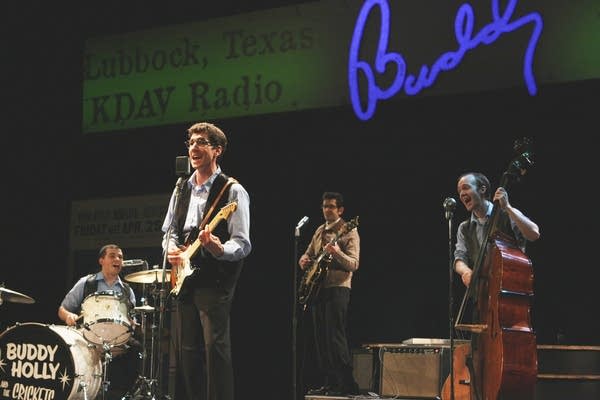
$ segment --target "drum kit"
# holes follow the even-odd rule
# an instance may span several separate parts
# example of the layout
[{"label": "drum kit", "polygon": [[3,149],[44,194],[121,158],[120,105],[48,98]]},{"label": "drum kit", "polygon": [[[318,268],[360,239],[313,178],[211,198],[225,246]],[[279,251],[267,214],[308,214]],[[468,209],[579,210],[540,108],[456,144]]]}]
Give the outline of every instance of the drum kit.
[{"label": "drum kit", "polygon": [[[82,303],[77,326],[50,325],[32,322],[16,324],[0,334],[0,381],[4,383],[0,391],[0,398],[28,398],[78,400],[113,400],[108,398],[110,382],[108,375],[109,366],[113,359],[128,351],[130,340],[137,342],[132,338],[136,325],[141,327],[141,349],[135,358],[141,361],[137,379],[127,393],[118,395],[121,400],[158,400],[160,389],[156,376],[155,353],[155,341],[156,333],[155,314],[159,309],[147,303],[146,286],[151,286],[150,295],[156,305],[164,270],[156,268],[126,274],[123,279],[133,284],[142,284],[141,306],[131,305],[126,296],[110,291],[92,293]],[[0,286],[0,305],[4,302],[31,304],[36,300],[26,295]],[[149,366],[147,350],[148,315],[152,315]],[[166,269],[165,283],[170,281],[170,270]]]}]

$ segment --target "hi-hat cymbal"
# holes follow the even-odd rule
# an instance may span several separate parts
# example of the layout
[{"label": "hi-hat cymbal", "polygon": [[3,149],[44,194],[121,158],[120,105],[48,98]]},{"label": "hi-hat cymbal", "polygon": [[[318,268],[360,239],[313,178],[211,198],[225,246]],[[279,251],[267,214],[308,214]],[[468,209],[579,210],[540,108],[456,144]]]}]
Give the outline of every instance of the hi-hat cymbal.
[{"label": "hi-hat cymbal", "polygon": [[4,287],[0,287],[0,300],[5,301],[16,303],[29,304],[35,303],[34,299],[24,294],[8,289]]},{"label": "hi-hat cymbal", "polygon": [[[160,282],[162,279],[162,269],[154,269],[148,270],[140,271],[126,275],[124,279],[129,282],[136,283],[151,283]],[[166,269],[166,275],[165,279],[168,283],[170,280],[170,269]]]}]

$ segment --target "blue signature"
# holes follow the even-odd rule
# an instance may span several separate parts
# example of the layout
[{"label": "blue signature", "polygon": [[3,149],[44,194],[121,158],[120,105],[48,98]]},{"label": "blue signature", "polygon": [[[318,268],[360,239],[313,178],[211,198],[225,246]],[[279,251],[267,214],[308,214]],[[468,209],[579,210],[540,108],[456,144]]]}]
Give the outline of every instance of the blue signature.
[{"label": "blue signature", "polygon": [[[534,27],[525,54],[523,69],[524,78],[529,94],[533,96],[538,92],[532,68],[534,54],[543,26],[542,16],[537,11],[510,22],[518,0],[510,0],[502,14],[497,0],[491,0],[493,20],[473,37],[474,15],[473,9],[467,2],[460,6],[455,17],[455,36],[459,46],[457,50],[444,53],[436,60],[430,68],[426,65],[422,65],[418,75],[406,74],[406,62],[401,54],[387,51],[389,32],[389,6],[387,0],[366,0],[359,14],[354,30],[349,53],[348,77],[351,101],[355,114],[362,120],[368,120],[373,116],[378,99],[389,99],[403,88],[407,95],[415,95],[425,88],[432,86],[441,71],[448,71],[456,67],[462,60],[466,52],[481,44],[490,45],[504,33],[511,32],[529,23],[533,23]],[[375,6],[379,6],[381,15],[381,23],[374,66],[377,73],[383,74],[390,63],[396,65],[396,75],[392,84],[386,88],[377,87],[375,75],[371,65],[365,61],[359,59],[359,53],[364,27],[370,12]],[[367,97],[365,103],[367,109],[362,108],[358,82],[360,72],[366,81]]]}]

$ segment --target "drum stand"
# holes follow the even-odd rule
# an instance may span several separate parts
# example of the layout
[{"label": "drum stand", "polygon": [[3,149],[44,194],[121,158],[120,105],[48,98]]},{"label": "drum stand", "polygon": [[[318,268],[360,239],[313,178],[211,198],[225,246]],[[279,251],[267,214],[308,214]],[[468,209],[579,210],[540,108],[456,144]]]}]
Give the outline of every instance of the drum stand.
[{"label": "drum stand", "polygon": [[[112,360],[113,356],[111,352],[112,348],[116,346],[112,343],[117,339],[110,340],[106,340],[102,337],[94,333],[97,339],[98,339],[103,343],[100,345],[97,341],[92,341],[86,337],[89,344],[87,345],[91,347],[101,346],[102,353],[101,352],[102,364],[102,375],[101,390],[102,392],[101,399],[104,400],[106,399],[106,394],[110,385],[110,381],[108,379],[108,370],[109,364]],[[82,390],[84,395],[84,400],[92,400],[87,398],[87,384],[82,382],[80,390]],[[86,324],[84,324],[84,328],[89,330],[89,326]]]},{"label": "drum stand", "polygon": [[111,348],[114,347],[106,341],[103,341],[102,348],[103,353],[102,358],[102,364],[103,376],[101,386],[102,395],[101,399],[104,400],[107,392],[110,385],[110,381],[108,381],[108,377],[107,375],[109,363],[111,362],[113,357],[111,352]]},{"label": "drum stand", "polygon": [[136,381],[133,387],[121,400],[157,400],[157,379],[153,379],[154,358],[155,331],[157,327],[154,323],[154,317],[151,327],[151,332],[150,369],[149,378],[145,376],[146,370],[146,364],[147,354],[146,345],[147,341],[146,326],[146,313],[155,311],[153,307],[148,307],[146,297],[144,296],[142,301],[143,305],[140,309],[142,316],[141,323],[143,352],[141,356],[142,360],[141,367],[141,374]]}]

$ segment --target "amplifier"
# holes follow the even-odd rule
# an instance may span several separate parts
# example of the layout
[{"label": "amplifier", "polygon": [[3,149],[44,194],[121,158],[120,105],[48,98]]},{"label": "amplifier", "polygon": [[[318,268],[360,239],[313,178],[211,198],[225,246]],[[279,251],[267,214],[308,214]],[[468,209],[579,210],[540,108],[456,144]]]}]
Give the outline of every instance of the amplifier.
[{"label": "amplifier", "polygon": [[382,347],[380,351],[379,392],[382,396],[399,397],[439,398],[444,383],[449,374],[450,346],[412,345],[400,345],[396,347]]},{"label": "amplifier", "polygon": [[378,392],[377,382],[378,372],[378,363],[376,357],[376,355],[372,349],[361,348],[352,350],[353,362],[353,375],[361,393],[374,392]]}]

